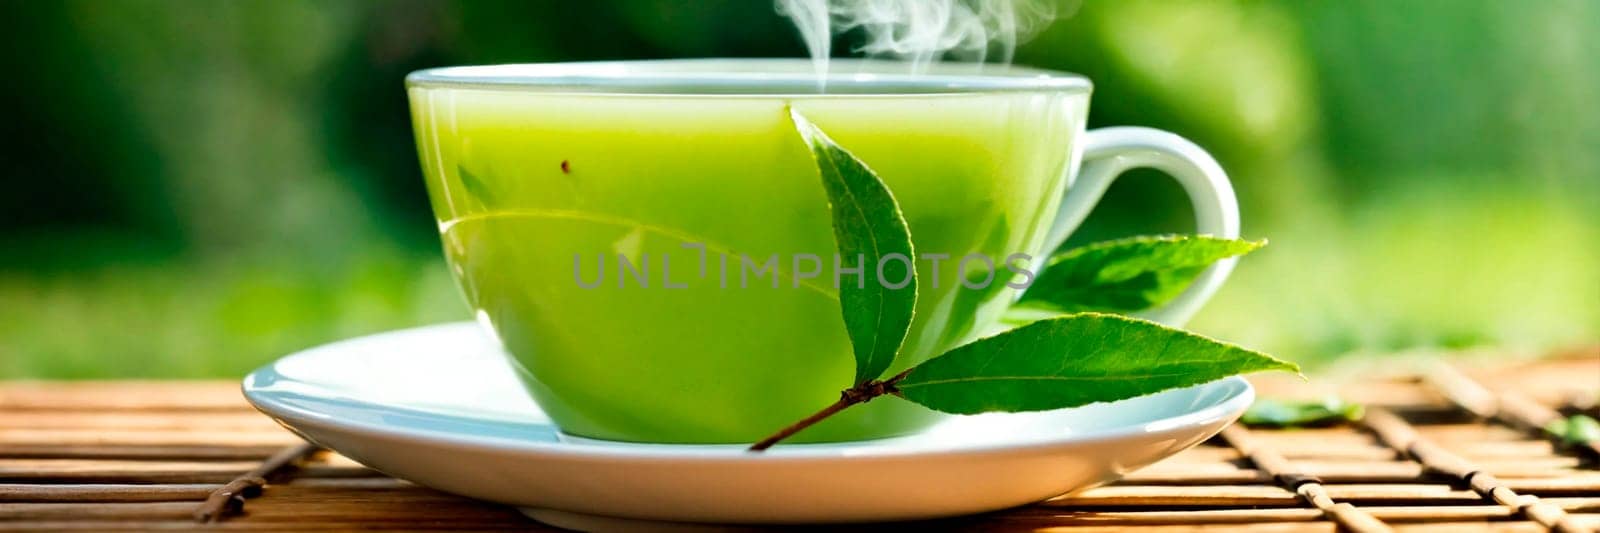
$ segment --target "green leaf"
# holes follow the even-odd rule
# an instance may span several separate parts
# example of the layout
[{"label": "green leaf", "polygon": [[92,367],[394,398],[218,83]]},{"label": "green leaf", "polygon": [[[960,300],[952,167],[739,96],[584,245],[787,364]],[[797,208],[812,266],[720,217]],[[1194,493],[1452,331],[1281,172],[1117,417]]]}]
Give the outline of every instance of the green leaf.
[{"label": "green leaf", "polygon": [[[916,301],[915,257],[908,228],[897,202],[889,189],[867,165],[833,141],[797,111],[791,109],[792,121],[813,155],[829,200],[836,245],[845,267],[861,257],[861,283],[842,282],[840,290],[841,311],[856,359],[855,383],[860,383],[878,378],[889,368],[908,333]],[[886,260],[882,281],[877,278],[877,267],[882,259],[895,253],[903,258]],[[899,289],[888,288],[905,282]]]},{"label": "green leaf", "polygon": [[1091,244],[1056,254],[1045,263],[1036,279],[1018,302],[1021,308],[1044,308],[1064,312],[1099,311],[1127,313],[1151,308],[1167,303],[1187,288],[1204,269],[1219,260],[1248,253],[1265,245],[1265,241],[1247,241],[1206,236],[1143,236]]},{"label": "green leaf", "polygon": [[1565,444],[1569,446],[1583,445],[1587,443],[1600,441],[1600,421],[1586,415],[1579,414],[1563,419],[1559,419],[1551,422],[1545,429],[1548,433],[1558,438]]},{"label": "green leaf", "polygon": [[1285,401],[1269,399],[1258,399],[1239,420],[1248,425],[1286,428],[1295,427],[1319,427],[1360,420],[1364,415],[1364,408],[1359,404],[1348,403],[1337,397],[1331,396],[1321,401]]},{"label": "green leaf", "polygon": [[1296,365],[1250,350],[1144,320],[1100,313],[1084,313],[1047,319],[964,345],[916,366],[896,386],[904,398],[935,410],[951,413],[972,414],[993,411],[1038,411],[1119,400],[1212,381],[1235,374],[1269,370],[1299,371]]}]

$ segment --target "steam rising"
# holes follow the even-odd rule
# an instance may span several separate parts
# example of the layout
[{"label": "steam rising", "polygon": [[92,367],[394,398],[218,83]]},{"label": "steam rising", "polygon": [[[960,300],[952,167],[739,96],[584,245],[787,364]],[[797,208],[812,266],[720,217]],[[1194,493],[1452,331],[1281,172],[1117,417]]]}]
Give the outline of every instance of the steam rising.
[{"label": "steam rising", "polygon": [[981,63],[992,59],[1000,63],[1010,63],[1017,46],[1035,35],[1056,18],[1056,0],[776,0],[779,13],[791,19],[805,42],[819,76],[826,73],[833,36],[858,29],[864,37],[864,43],[854,49],[871,57],[900,59],[909,62],[913,73],[923,72],[931,62],[947,58]]}]

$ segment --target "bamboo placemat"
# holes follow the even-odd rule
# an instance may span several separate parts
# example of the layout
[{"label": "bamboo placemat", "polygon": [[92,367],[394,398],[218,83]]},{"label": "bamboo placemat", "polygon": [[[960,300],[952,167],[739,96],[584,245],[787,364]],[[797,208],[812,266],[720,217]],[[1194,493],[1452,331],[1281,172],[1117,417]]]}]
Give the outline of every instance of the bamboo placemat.
[{"label": "bamboo placemat", "polygon": [[[1600,417],[1600,349],[1588,349],[1538,361],[1461,371],[1444,365],[1424,367],[1423,372],[1345,382],[1320,378],[1308,384],[1277,378],[1256,380],[1263,398],[1310,397],[1332,392],[1369,408],[1363,422],[1343,427],[1279,430],[1234,426],[1212,441],[1132,474],[1120,483],[988,515],[913,525],[918,529],[1034,531],[1072,528],[1084,530],[1373,531],[1395,530],[1590,531],[1600,528],[1600,445],[1558,446],[1537,429],[1556,416],[1580,412]],[[0,530],[114,530],[206,527],[253,530],[426,529],[477,530],[542,529],[513,510],[449,495],[385,476],[338,455],[310,447],[246,405],[233,382],[0,382]]]}]

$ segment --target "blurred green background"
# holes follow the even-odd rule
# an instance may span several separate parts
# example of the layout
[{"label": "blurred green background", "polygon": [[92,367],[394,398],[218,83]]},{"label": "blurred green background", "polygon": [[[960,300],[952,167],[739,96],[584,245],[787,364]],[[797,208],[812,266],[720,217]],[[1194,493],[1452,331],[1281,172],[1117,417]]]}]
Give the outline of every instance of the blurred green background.
[{"label": "blurred green background", "polygon": [[[0,2],[0,51],[8,139],[0,143],[5,189],[0,196],[0,377],[234,377],[284,353],[341,337],[468,316],[440,258],[411,136],[402,78],[410,70],[446,64],[721,56],[804,56],[794,30],[764,0],[467,1],[39,0]],[[1019,63],[1085,73],[1097,82],[1091,125],[1139,124],[1173,130],[1209,148],[1229,168],[1242,199],[1246,236],[1271,238],[1272,247],[1243,261],[1233,280],[1192,325],[1194,329],[1312,364],[1401,349],[1498,345],[1528,353],[1600,340],[1600,3],[1584,0],[1516,2],[1489,0],[1196,1],[1089,0],[1018,52]],[[1165,177],[1147,173],[1125,177],[1074,240],[1192,229],[1185,199]]]}]

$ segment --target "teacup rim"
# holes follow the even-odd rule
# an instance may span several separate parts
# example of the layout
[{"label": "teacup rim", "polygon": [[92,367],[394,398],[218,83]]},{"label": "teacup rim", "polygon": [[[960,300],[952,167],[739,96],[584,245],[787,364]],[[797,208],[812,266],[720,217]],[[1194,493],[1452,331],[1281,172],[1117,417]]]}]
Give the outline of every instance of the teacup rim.
[{"label": "teacup rim", "polygon": [[741,96],[812,98],[878,96],[898,97],[1009,92],[1089,93],[1093,84],[1083,75],[1024,66],[966,63],[935,63],[924,66],[928,71],[912,74],[909,62],[865,59],[833,59],[822,83],[810,60],[791,58],[702,58],[493,64],[434,67],[411,72],[405,79],[410,88],[454,88],[491,89],[595,95],[736,97]]}]

